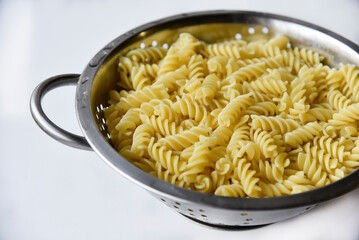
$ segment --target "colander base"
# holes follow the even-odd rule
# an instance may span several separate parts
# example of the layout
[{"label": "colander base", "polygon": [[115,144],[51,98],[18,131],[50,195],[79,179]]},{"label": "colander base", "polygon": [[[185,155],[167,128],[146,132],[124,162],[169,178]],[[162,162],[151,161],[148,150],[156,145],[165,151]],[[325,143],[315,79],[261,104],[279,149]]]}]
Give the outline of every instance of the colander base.
[{"label": "colander base", "polygon": [[264,227],[270,225],[271,225],[271,223],[269,224],[258,225],[252,226],[238,226],[240,225],[234,226],[218,224],[212,224],[207,222],[201,221],[197,219],[187,216],[181,213],[178,213],[187,219],[203,226],[214,229],[230,231],[241,231],[252,230]]}]

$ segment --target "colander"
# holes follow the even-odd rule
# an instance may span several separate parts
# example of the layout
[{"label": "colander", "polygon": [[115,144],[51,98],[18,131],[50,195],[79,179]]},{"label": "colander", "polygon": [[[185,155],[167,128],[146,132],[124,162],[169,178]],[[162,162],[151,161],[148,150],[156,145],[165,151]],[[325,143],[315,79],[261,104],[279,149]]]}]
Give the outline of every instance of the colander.
[{"label": "colander", "polygon": [[[169,17],[142,25],[121,35],[101,49],[90,61],[81,75],[77,74],[69,74],[59,75],[48,79],[39,84],[31,97],[30,105],[32,116],[39,126],[49,135],[64,144],[80,149],[93,150],[108,164],[125,177],[144,188],[157,199],[193,221],[209,226],[230,229],[247,229],[288,219],[308,211],[320,203],[337,197],[359,187],[359,170],[355,171],[342,179],[323,187],[303,193],[279,197],[257,198],[235,198],[212,195],[185,189],[160,180],[144,172],[119,155],[111,145],[110,136],[107,132],[103,112],[108,105],[109,91],[113,89],[119,89],[116,85],[117,76],[117,67],[119,56],[135,48],[153,46],[162,46],[167,47],[183,32],[189,32],[199,39],[210,42],[235,38],[239,39],[252,40],[260,38],[268,38],[281,34],[287,35],[292,41],[292,46],[306,45],[320,51],[326,52],[331,65],[336,66],[341,62],[359,65],[359,47],[350,41],[330,31],[315,25],[292,18],[267,13],[243,11],[221,11],[191,12]],[[58,127],[46,116],[42,109],[41,100],[46,93],[55,88],[67,85],[77,85],[76,96],[76,110],[78,118],[84,137],[73,134]]]}]

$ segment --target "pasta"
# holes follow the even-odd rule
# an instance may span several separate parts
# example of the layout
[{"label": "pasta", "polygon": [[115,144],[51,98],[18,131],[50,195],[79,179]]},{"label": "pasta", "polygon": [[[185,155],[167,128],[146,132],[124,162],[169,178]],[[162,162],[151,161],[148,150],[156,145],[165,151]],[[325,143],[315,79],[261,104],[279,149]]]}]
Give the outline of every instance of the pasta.
[{"label": "pasta", "polygon": [[120,57],[118,65],[119,78],[118,85],[120,89],[109,91],[109,106],[104,110],[108,133],[115,149],[124,157],[139,168],[160,179],[184,188],[229,197],[272,197],[299,193],[327,185],[344,177],[359,168],[359,70],[358,66],[341,64],[337,69],[325,65],[325,55],[304,47],[290,47],[290,38],[283,36],[247,42],[243,40],[233,40],[208,44],[187,33],[182,33],[169,48],[153,47],[132,50]]}]

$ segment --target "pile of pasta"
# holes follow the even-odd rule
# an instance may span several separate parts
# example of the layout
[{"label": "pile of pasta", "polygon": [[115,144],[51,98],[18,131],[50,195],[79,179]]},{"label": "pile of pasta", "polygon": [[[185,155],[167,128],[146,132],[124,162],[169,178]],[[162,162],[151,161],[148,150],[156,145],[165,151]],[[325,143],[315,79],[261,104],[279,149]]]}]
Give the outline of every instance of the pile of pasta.
[{"label": "pile of pasta", "polygon": [[308,48],[291,47],[289,37],[279,36],[270,39],[247,42],[243,40],[232,40],[214,43],[203,42],[188,33],[182,33],[168,49],[160,46],[135,49],[120,57],[118,66],[119,78],[118,84],[120,91],[110,91],[109,106],[104,110],[108,131],[114,148],[125,158],[144,171],[167,182],[196,191],[231,197],[270,197],[299,193],[332,183],[356,170],[359,166],[359,146],[358,131],[359,109],[359,68],[352,65],[341,65],[334,69],[325,64],[326,58],[321,54]]}]

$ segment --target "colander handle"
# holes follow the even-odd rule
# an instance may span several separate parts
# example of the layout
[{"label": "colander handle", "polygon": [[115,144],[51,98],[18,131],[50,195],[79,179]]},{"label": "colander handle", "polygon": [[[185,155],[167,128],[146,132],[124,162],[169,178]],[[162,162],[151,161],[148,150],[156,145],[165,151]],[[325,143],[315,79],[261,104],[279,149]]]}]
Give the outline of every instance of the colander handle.
[{"label": "colander handle", "polygon": [[37,124],[43,131],[56,140],[64,144],[72,147],[81,149],[86,150],[92,150],[89,144],[85,138],[69,132],[59,127],[50,120],[46,115],[43,110],[41,103],[43,98],[47,93],[53,89],[64,86],[69,85],[77,85],[80,75],[78,74],[64,74],[52,77],[44,81],[37,86],[33,92],[30,101],[30,108],[32,116]]}]

